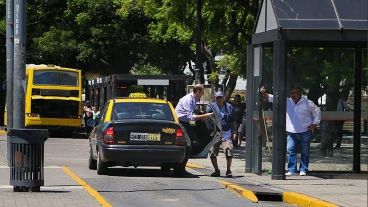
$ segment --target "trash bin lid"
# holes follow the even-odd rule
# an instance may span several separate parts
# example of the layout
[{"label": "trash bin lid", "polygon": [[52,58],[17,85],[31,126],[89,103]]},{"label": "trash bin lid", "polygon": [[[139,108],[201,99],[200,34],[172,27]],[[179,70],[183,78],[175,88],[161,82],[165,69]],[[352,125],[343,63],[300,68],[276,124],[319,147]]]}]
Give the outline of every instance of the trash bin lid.
[{"label": "trash bin lid", "polygon": [[23,143],[30,143],[28,144],[37,143],[43,143],[48,137],[48,130],[46,129],[8,129],[8,137],[9,137],[11,142],[18,140],[17,141],[17,142],[20,141]]}]

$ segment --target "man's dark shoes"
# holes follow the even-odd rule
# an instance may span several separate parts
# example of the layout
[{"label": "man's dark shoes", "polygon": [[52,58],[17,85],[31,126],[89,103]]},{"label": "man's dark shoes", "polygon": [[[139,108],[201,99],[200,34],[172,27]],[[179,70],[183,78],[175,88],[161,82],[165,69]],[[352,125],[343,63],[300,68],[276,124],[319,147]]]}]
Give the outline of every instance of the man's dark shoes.
[{"label": "man's dark shoes", "polygon": [[211,177],[220,177],[220,169],[219,171],[218,169],[214,171],[211,175]]},{"label": "man's dark shoes", "polygon": [[232,178],[233,176],[231,171],[226,171],[226,177]]}]

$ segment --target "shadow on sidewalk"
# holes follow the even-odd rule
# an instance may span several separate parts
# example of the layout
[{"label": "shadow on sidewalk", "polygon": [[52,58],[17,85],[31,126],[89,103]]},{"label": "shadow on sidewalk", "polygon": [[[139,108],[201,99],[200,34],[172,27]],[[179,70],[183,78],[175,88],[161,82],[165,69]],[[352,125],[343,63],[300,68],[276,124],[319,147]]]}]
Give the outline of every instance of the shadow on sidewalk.
[{"label": "shadow on sidewalk", "polygon": [[352,173],[331,171],[313,171],[309,173],[310,176],[314,176],[319,178],[328,179],[345,179],[362,180],[367,180],[368,174],[367,172],[356,173]]}]

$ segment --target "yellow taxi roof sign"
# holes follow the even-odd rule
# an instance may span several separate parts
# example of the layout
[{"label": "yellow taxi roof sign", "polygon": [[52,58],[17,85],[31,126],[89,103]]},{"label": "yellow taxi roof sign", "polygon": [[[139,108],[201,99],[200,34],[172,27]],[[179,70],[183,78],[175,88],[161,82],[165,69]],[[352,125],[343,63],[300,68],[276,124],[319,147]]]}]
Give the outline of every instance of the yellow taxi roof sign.
[{"label": "yellow taxi roof sign", "polygon": [[145,93],[130,93],[129,96],[129,98],[146,98],[147,97]]}]

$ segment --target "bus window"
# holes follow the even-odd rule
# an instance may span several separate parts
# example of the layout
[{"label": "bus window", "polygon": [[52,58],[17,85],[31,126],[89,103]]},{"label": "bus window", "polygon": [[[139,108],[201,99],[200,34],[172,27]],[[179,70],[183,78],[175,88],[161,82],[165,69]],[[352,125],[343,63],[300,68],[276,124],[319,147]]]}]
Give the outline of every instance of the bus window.
[{"label": "bus window", "polygon": [[78,86],[78,73],[74,72],[66,71],[55,70],[57,71],[45,70],[41,70],[37,71],[34,71],[34,73],[33,84],[38,85],[57,85],[74,86]]}]

